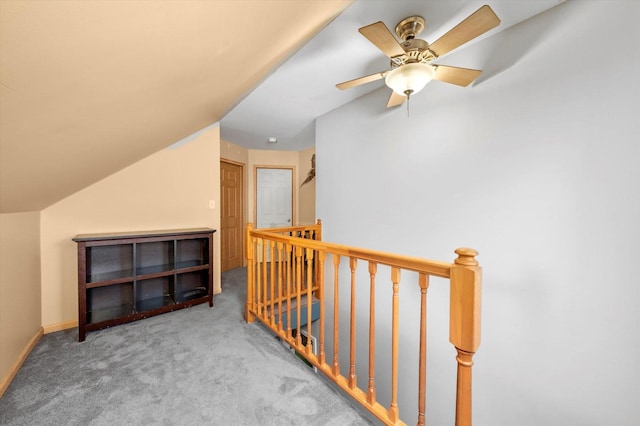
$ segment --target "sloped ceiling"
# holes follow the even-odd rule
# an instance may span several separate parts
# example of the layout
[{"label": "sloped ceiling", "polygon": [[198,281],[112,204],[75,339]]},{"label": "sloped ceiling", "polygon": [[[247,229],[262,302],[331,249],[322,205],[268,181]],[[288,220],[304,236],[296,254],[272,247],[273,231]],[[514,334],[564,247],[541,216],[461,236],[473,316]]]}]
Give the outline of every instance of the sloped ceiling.
[{"label": "sloped ceiling", "polygon": [[279,65],[348,6],[350,0],[256,0],[118,1],[0,0],[0,213],[37,211],[217,121]]},{"label": "sloped ceiling", "polygon": [[[480,38],[489,37],[565,0],[129,0],[0,0],[0,213],[38,211],[214,123],[220,123],[222,139],[250,148],[298,150],[315,144],[315,118],[373,90],[385,90],[383,80],[341,92],[334,87],[336,83],[388,69],[389,60],[356,30],[380,19],[392,30],[400,19],[417,14],[425,17],[428,25],[420,37],[432,42],[487,2],[502,20],[501,25],[453,52],[453,56],[473,50],[472,60],[444,57],[443,64],[487,70],[491,55],[475,51],[473,46]],[[267,144],[268,137],[279,137],[279,144]],[[473,90],[451,86],[450,90]]]}]

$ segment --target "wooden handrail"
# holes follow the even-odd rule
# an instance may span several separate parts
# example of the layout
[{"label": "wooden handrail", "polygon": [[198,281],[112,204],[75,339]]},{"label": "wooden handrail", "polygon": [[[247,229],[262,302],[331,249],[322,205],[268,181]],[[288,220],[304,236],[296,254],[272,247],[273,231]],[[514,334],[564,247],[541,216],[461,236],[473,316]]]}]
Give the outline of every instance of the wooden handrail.
[{"label": "wooden handrail", "polygon": [[[247,301],[245,308],[245,320],[252,323],[257,318],[360,404],[385,424],[402,425],[398,403],[399,376],[400,292],[402,270],[418,272],[418,286],[420,317],[416,333],[419,344],[417,425],[425,425],[426,389],[427,293],[430,275],[450,279],[450,311],[449,340],[457,350],[456,426],[471,425],[471,374],[474,356],[480,342],[481,270],[475,258],[477,251],[463,247],[456,250],[457,257],[453,263],[435,261],[330,243],[321,241],[322,225],[320,221],[315,225],[265,229],[254,229],[252,224],[246,224],[246,255],[248,263]],[[377,401],[376,367],[376,294],[378,266],[390,267],[390,296],[391,310],[391,366],[390,403],[386,408]],[[356,282],[356,270],[367,262],[369,281],[368,343],[365,356],[356,356],[357,314],[355,301],[360,299]],[[341,375],[339,346],[340,314],[339,287],[346,284],[350,289],[349,315],[346,319],[349,333],[348,375]],[[303,325],[308,336],[312,336],[312,305],[319,304],[318,329],[318,353],[315,354],[308,339],[304,345],[301,336]],[[356,366],[358,359],[368,359],[367,382],[362,390],[358,385]],[[333,300],[325,300],[325,265],[334,282],[328,284],[333,291]],[[331,333],[333,345],[329,358],[325,352],[325,333]],[[340,269],[343,265],[350,276],[350,283],[339,283]],[[332,318],[325,317],[327,303],[333,306]],[[325,328],[326,320],[333,320],[333,327]],[[304,318],[301,311],[305,305],[307,310]],[[341,263],[341,258],[349,259],[348,264]],[[324,265],[328,255],[333,259]],[[403,325],[403,334],[410,327]]]},{"label": "wooden handrail", "polygon": [[255,229],[251,228],[251,236],[289,244],[346,257],[375,262],[386,265],[417,272],[423,272],[433,276],[445,278],[450,278],[451,263],[424,259],[415,257],[405,256],[378,251],[354,247],[314,240],[287,236],[275,232],[271,229]]}]

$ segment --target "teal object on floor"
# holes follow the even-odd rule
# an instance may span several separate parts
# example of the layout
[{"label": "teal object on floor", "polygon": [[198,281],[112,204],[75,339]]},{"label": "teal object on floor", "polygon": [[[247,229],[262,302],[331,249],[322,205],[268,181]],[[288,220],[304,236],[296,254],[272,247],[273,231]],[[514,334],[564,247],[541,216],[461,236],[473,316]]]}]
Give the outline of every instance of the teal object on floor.
[{"label": "teal object on floor", "polygon": [[[282,323],[285,330],[287,329],[287,303],[286,301],[282,303],[282,313],[278,315],[278,306],[273,306],[276,313],[276,324]],[[300,320],[300,326],[306,325],[308,321],[308,310],[307,298],[306,295],[301,297]],[[294,297],[291,301],[290,328],[293,329],[298,328],[296,300]],[[311,315],[312,322],[319,319],[319,300],[312,296]]]}]

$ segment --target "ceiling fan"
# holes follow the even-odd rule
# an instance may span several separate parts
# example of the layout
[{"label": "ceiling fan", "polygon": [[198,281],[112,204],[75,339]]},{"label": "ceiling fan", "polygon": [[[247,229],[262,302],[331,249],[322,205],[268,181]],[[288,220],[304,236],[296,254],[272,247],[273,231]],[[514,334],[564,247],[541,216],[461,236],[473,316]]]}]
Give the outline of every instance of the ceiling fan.
[{"label": "ceiling fan", "polygon": [[412,95],[420,91],[431,79],[466,87],[483,72],[479,70],[432,64],[433,60],[453,50],[497,26],[501,21],[488,5],[484,5],[434,42],[430,44],[416,37],[425,29],[425,19],[419,16],[410,16],[397,24],[395,31],[402,42],[398,42],[386,25],[381,21],[360,28],[359,32],[363,35],[391,59],[391,69],[337,84],[338,88],[342,90],[385,78],[385,84],[393,90],[387,105],[389,107],[400,105]]}]

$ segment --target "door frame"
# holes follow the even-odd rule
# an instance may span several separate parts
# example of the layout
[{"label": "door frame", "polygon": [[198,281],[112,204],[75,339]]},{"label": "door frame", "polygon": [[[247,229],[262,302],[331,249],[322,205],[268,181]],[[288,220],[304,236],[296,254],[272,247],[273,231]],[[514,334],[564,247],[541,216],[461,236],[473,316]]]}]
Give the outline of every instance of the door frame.
[{"label": "door frame", "polygon": [[297,224],[296,194],[296,166],[280,165],[254,165],[253,178],[253,223],[257,228],[257,203],[258,181],[257,183],[258,175],[258,169],[286,169],[291,170],[291,204],[292,220],[291,225]]},{"label": "door frame", "polygon": [[[241,168],[241,174],[242,180],[240,202],[241,200],[241,230],[242,234],[241,239],[241,250],[242,266],[245,267],[247,266],[245,255],[245,229],[247,213],[247,199],[246,195],[247,193],[246,164],[236,161],[220,157],[220,163],[232,164]],[[220,201],[222,204],[222,192],[220,195]],[[221,204],[220,206],[221,216],[223,211]],[[222,247],[222,242],[220,239],[220,244]]]}]

